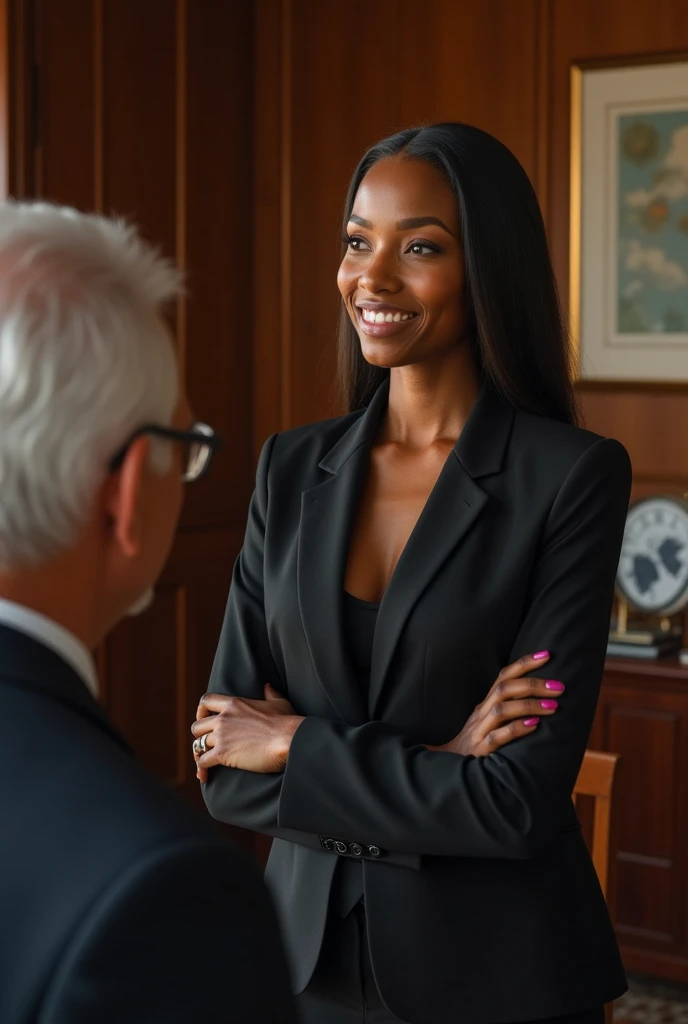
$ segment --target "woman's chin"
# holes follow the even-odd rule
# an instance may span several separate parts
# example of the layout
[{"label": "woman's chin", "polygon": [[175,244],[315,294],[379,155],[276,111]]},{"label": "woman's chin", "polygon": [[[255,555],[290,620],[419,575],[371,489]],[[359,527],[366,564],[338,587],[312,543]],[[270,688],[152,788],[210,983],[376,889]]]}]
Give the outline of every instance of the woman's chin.
[{"label": "woman's chin", "polygon": [[407,353],[400,352],[397,346],[391,344],[385,339],[373,339],[366,336],[360,339],[362,356],[369,365],[384,369],[391,369],[407,365],[410,361]]}]

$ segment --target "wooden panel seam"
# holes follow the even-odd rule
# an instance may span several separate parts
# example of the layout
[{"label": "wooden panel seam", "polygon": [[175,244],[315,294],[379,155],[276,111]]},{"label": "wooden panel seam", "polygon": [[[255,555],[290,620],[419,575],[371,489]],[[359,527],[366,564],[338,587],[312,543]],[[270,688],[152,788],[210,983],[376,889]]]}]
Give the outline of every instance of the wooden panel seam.
[{"label": "wooden panel seam", "polygon": [[281,333],[280,369],[281,373],[281,429],[287,429],[291,424],[292,316],[291,240],[292,218],[292,54],[292,0],[282,0],[281,77],[281,118],[280,133],[281,205],[280,215],[281,243],[280,291]]},{"label": "wooden panel seam", "polygon": [[[187,5],[186,0],[177,0],[176,81],[176,211],[175,221],[176,266],[184,276],[187,268],[187,168],[186,164],[187,142]],[[186,381],[187,327],[187,305],[186,292],[183,288],[177,299],[176,308],[176,345],[179,364],[180,380]]]},{"label": "wooden panel seam", "polygon": [[10,107],[10,59],[9,36],[9,17],[8,0],[0,0],[0,201],[4,201],[7,197],[9,188],[8,175]]},{"label": "wooden panel seam", "polygon": [[[188,607],[186,586],[182,584],[176,590],[175,620],[176,636],[176,701],[177,723],[177,749],[175,785],[183,786],[187,781],[187,770],[189,762],[190,734],[190,723],[186,722],[187,708],[187,691],[189,666],[187,656]],[[181,4],[186,0],[180,0]]]},{"label": "wooden panel seam", "polygon": [[545,223],[549,231],[549,165],[550,121],[551,109],[550,104],[551,82],[550,78],[552,33],[551,0],[536,0],[534,10],[535,16],[534,35],[536,72],[534,76],[534,101],[535,122],[534,129],[534,166],[536,170],[535,186]]},{"label": "wooden panel seam", "polygon": [[94,0],[94,180],[94,211],[103,213],[105,184],[104,181],[104,57],[103,0]]},{"label": "wooden panel seam", "polygon": [[27,183],[32,197],[43,197],[43,190],[45,157],[43,141],[40,130],[40,124],[44,117],[44,94],[45,84],[40,73],[43,62],[44,50],[44,41],[42,27],[42,3],[37,0],[31,6],[32,15],[30,40],[28,44],[30,48],[30,61],[28,69],[29,97],[28,96],[30,121],[29,120],[28,158],[31,169],[31,180]]}]

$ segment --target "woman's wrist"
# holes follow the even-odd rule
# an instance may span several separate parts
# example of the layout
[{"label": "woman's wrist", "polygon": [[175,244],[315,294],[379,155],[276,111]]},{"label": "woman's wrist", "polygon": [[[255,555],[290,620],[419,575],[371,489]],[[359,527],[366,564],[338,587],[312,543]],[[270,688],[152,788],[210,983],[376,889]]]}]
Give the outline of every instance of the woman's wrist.
[{"label": "woman's wrist", "polygon": [[303,716],[290,715],[283,717],[281,721],[280,740],[280,757],[285,767],[288,758],[293,738],[298,728],[305,719]]}]

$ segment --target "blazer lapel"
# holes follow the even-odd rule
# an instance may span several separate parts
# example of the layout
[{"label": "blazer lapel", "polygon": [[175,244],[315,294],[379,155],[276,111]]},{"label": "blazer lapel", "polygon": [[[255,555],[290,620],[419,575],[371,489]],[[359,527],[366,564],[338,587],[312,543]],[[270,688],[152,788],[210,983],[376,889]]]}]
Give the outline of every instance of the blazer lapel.
[{"label": "blazer lapel", "polygon": [[369,703],[369,717],[374,718],[399,638],[411,611],[436,574],[476,524],[488,499],[475,479],[500,472],[515,413],[485,388],[480,394],[458,441],[448,458],[398,562],[381,603],[374,640]]},{"label": "blazer lapel", "polygon": [[458,441],[450,455],[399,560],[382,601],[375,632],[368,708],[347,656],[342,627],[344,579],[350,535],[370,460],[370,448],[388,400],[388,384],[381,385],[368,407],[318,465],[330,476],[323,482],[303,492],[299,532],[297,577],[299,610],[318,680],[342,720],[356,726],[374,717],[399,638],[412,609],[433,578],[477,522],[488,498],[476,480],[501,470],[515,411],[500,401],[489,389],[483,388]]},{"label": "blazer lapel", "polygon": [[352,527],[369,466],[370,448],[382,412],[386,406],[388,390],[383,384],[368,407],[318,465],[329,475],[324,482],[302,493],[301,515],[299,530],[297,579],[299,607],[304,630],[317,676],[330,702],[344,722],[355,725],[364,723],[368,718],[365,698],[351,666],[343,636],[343,597],[347,554]]}]

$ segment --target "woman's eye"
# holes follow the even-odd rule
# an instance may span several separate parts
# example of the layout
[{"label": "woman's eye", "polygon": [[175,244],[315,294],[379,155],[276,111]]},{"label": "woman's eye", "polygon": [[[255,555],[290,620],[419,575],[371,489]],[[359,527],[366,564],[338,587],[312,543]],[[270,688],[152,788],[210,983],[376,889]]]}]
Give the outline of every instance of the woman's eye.
[{"label": "woman's eye", "polygon": [[436,253],[439,251],[437,247],[428,243],[422,242],[413,242],[407,251],[413,254],[422,256]]},{"label": "woman's eye", "polygon": [[359,236],[353,236],[345,235],[344,241],[350,251],[359,252],[363,250],[365,244],[365,240]]}]

